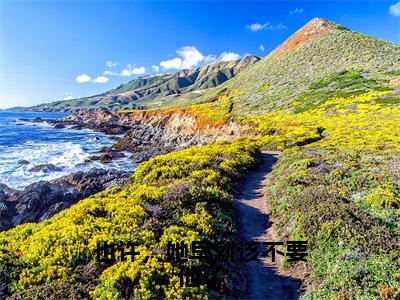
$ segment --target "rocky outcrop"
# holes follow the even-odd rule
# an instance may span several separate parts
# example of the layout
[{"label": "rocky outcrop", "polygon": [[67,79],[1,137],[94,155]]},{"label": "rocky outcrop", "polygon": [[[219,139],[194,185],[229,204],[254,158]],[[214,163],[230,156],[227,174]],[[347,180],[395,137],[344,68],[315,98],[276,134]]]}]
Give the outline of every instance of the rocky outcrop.
[{"label": "rocky outcrop", "polygon": [[18,190],[12,189],[3,184],[0,184],[0,231],[9,229],[23,223],[30,222],[38,222],[49,218],[62,210],[67,208],[82,199],[105,189],[119,185],[123,185],[125,180],[131,173],[122,171],[97,169],[94,168],[85,172],[82,171],[72,174],[50,181],[41,181],[31,184],[23,190]]},{"label": "rocky outcrop", "polygon": [[58,121],[59,123],[71,125],[77,128],[90,128],[97,131],[108,132],[113,128],[123,128],[125,133],[122,137],[115,138],[116,142],[114,146],[104,152],[115,156],[115,150],[120,151],[127,151],[131,153],[132,162],[141,162],[157,155],[189,147],[195,145],[203,145],[213,141],[222,140],[230,140],[243,135],[246,128],[234,122],[229,122],[225,124],[217,126],[210,124],[200,125],[196,116],[184,110],[179,110],[168,113],[161,112],[157,113],[151,113],[144,111],[139,111],[131,113],[125,113],[111,112],[106,110],[94,111],[96,112],[83,111],[77,114],[68,116]]}]

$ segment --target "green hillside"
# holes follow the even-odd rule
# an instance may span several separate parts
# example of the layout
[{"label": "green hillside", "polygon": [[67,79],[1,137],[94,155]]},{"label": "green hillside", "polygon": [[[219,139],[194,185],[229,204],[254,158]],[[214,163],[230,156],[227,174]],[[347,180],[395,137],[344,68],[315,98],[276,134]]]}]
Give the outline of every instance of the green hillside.
[{"label": "green hillside", "polygon": [[170,99],[185,98],[190,93],[201,94],[203,90],[217,86],[233,77],[260,59],[255,56],[249,55],[240,60],[214,62],[194,69],[184,69],[172,74],[162,74],[146,76],[131,81],[104,93],[94,96],[43,104],[29,108],[27,110],[40,111],[61,111],[65,110],[72,111],[84,109],[97,109],[101,108],[116,109],[126,109],[152,107],[161,105]]},{"label": "green hillside", "polygon": [[237,114],[255,114],[280,109],[299,109],[320,103],[332,96],[343,95],[347,92],[351,93],[368,91],[380,84],[396,77],[400,70],[400,45],[395,44],[349,30],[335,23],[321,19],[315,18],[295,33],[281,45],[258,63],[251,66],[242,73],[201,97],[198,101],[206,101],[211,98],[222,89],[238,91],[233,99],[235,103]]}]

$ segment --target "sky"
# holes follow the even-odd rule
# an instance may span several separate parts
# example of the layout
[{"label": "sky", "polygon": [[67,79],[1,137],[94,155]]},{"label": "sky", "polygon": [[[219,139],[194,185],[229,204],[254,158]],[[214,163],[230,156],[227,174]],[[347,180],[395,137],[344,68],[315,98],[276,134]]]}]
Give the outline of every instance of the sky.
[{"label": "sky", "polygon": [[341,24],[353,30],[395,43],[400,43],[400,2],[394,1],[261,1],[254,2],[226,1],[176,1],[58,1],[0,0],[0,108],[19,106],[31,106],[36,104],[99,94],[138,77],[155,73],[174,72],[183,68],[191,68],[214,61],[236,59],[249,54],[265,56],[306,23],[314,17],[321,17]]}]

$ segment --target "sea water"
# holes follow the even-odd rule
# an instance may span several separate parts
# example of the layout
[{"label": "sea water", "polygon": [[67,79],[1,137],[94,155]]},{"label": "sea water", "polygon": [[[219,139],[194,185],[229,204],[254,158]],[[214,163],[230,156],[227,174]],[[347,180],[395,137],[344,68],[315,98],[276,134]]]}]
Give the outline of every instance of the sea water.
[{"label": "sea water", "polygon": [[[37,123],[20,121],[21,118],[32,119],[38,117],[45,119],[56,119],[68,115],[61,113],[8,112],[4,111],[0,113],[0,182],[16,189],[22,189],[32,183],[41,180],[51,180],[74,172],[87,170],[94,167],[109,169],[111,168],[130,171],[134,169],[134,164],[130,162],[128,158],[119,159],[109,164],[103,164],[98,161],[86,162],[89,156],[94,154],[104,146],[110,146],[113,142],[107,135],[89,130],[74,130],[69,128],[59,129],[54,129],[52,125],[45,123]],[[30,171],[31,168],[42,164],[52,164],[57,167],[57,171],[49,172],[34,172]],[[30,164],[19,164],[23,160],[28,161]]]}]

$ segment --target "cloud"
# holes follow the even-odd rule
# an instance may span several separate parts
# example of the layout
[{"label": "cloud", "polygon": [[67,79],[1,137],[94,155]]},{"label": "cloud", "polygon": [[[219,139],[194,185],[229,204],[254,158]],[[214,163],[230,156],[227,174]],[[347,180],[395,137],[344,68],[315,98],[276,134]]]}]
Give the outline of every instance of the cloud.
[{"label": "cloud", "polygon": [[281,24],[275,25],[277,26],[269,25],[271,26],[267,29],[274,30],[282,30],[287,29],[287,26],[284,25],[280,23]]},{"label": "cloud", "polygon": [[182,67],[182,59],[177,57],[170,60],[161,61],[160,64],[161,67],[165,69],[181,69]]},{"label": "cloud", "polygon": [[104,76],[98,76],[94,79],[90,76],[86,74],[82,74],[76,77],[76,82],[79,83],[95,82],[98,83],[105,83],[109,81],[109,78],[108,78]]},{"label": "cloud", "polygon": [[219,57],[219,60],[222,61],[228,61],[240,59],[240,55],[236,53],[232,52],[222,52]]},{"label": "cloud", "polygon": [[264,52],[264,45],[262,44],[259,45],[259,50],[262,52]]},{"label": "cloud", "polygon": [[103,73],[103,75],[117,76],[123,76],[127,77],[137,75],[141,75],[145,73],[146,71],[145,67],[141,66],[139,67],[135,67],[129,64],[126,67],[119,72],[117,72],[109,70],[105,70]]},{"label": "cloud", "polygon": [[114,67],[119,64],[119,62],[115,62],[110,60],[111,61],[108,61],[104,64],[107,64],[105,65],[111,68]]},{"label": "cloud", "polygon": [[113,71],[107,70],[103,72],[103,75],[119,75],[119,73]]},{"label": "cloud", "polygon": [[274,25],[268,22],[263,24],[258,23],[250,24],[252,25],[247,25],[247,28],[254,32],[256,32],[262,30],[280,30],[287,29],[287,26],[286,26],[282,24]]},{"label": "cloud", "polygon": [[204,61],[209,57],[205,57],[196,47],[190,46],[186,46],[176,50],[178,57],[169,60],[161,61],[160,66],[165,69],[185,69],[192,68],[199,65],[199,64]]},{"label": "cloud", "polygon": [[[173,58],[168,60],[161,61],[159,65],[162,69],[188,69],[196,67],[200,65],[206,64],[217,61],[227,61],[239,59],[241,58],[241,55],[233,52],[225,51],[218,56],[212,54],[206,55],[202,54],[196,47],[192,46],[186,46],[181,48],[176,51],[178,57]],[[153,66],[152,67],[157,73],[160,68],[154,68],[159,66]]]},{"label": "cloud", "polygon": [[233,60],[240,59],[240,55],[236,53],[232,52],[222,52],[218,57],[212,54],[206,55],[202,54],[196,47],[192,46],[186,46],[177,50],[176,52],[178,56],[169,60],[161,61],[159,65],[164,69],[188,69],[196,67],[201,64],[205,64],[210,63],[216,61],[228,61]]},{"label": "cloud", "polygon": [[390,14],[396,17],[400,17],[400,1],[395,4],[391,5],[389,9]]},{"label": "cloud", "polygon": [[158,73],[160,69],[161,68],[157,65],[152,65],[152,69],[153,71]]},{"label": "cloud", "polygon": [[128,76],[141,75],[145,73],[146,71],[145,67],[142,66],[138,67],[134,67],[130,65],[127,66],[127,67],[123,69],[120,73],[121,76]]},{"label": "cloud", "polygon": [[76,77],[76,82],[79,83],[83,83],[90,82],[92,79],[92,77],[86,74],[82,74]]},{"label": "cloud", "polygon": [[97,83],[102,83],[100,84],[107,83],[109,80],[110,79],[104,76],[99,76],[97,77],[93,80],[93,81]]},{"label": "cloud", "polygon": [[214,55],[207,55],[206,57],[205,55],[204,62],[206,63],[210,63],[218,60],[216,56]]},{"label": "cloud", "polygon": [[304,7],[302,8],[297,7],[297,8],[294,9],[289,11],[289,15],[300,14],[304,11]]},{"label": "cloud", "polygon": [[248,27],[251,31],[255,32],[261,30],[263,30],[267,25],[268,24],[253,23],[255,24],[247,25],[247,29]]},{"label": "cloud", "polygon": [[194,47],[188,46],[186,46],[176,51],[178,55],[178,56],[182,58],[182,67],[185,68],[191,68],[198,65],[201,61],[202,62],[205,58],[201,52]]}]

